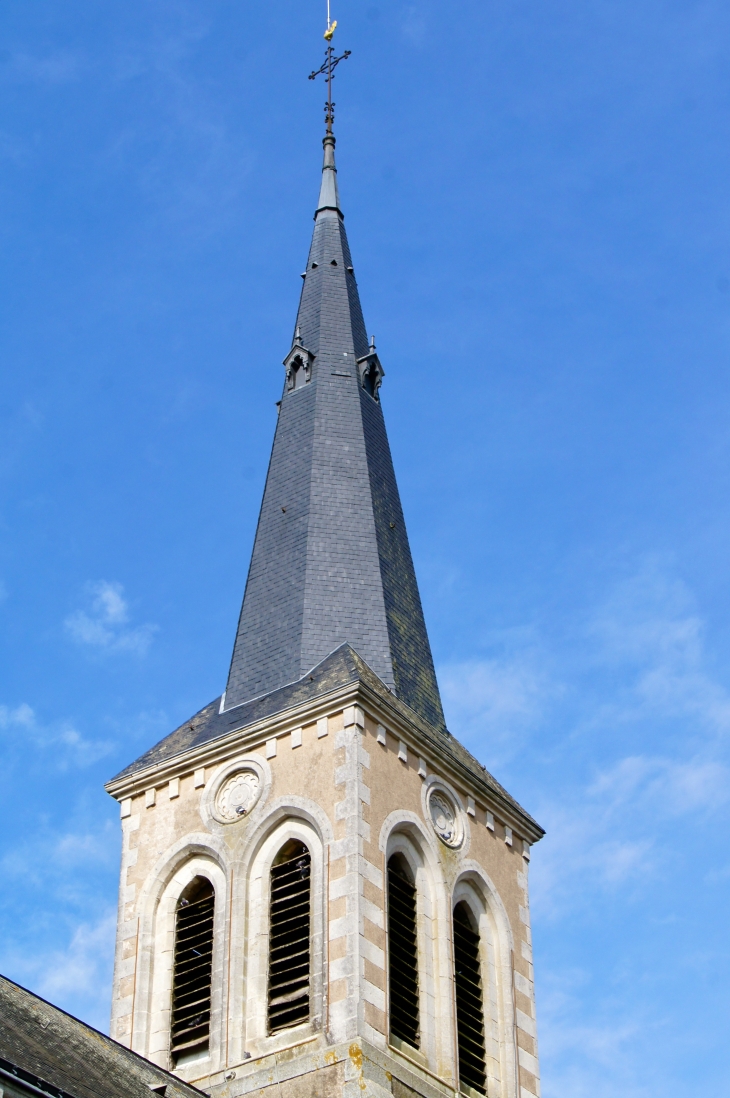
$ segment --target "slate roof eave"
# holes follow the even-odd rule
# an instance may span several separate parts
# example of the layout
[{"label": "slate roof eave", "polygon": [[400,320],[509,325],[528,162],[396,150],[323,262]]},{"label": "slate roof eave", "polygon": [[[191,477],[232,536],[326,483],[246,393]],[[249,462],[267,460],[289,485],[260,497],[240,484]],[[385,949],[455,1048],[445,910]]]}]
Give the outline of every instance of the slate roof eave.
[{"label": "slate roof eave", "polygon": [[165,763],[235,732],[242,733],[256,722],[321,698],[339,688],[359,681],[408,725],[412,725],[431,748],[435,757],[440,757],[489,795],[495,798],[529,827],[535,842],[544,834],[544,830],[473,755],[450,732],[431,729],[423,719],[392,692],[349,644],[343,644],[298,681],[232,709],[221,711],[220,698],[213,701],[113,778],[106,786],[109,791],[120,781],[137,773]]},{"label": "slate roof eave", "polygon": [[150,1085],[167,1085],[166,1098],[201,1098],[204,1092],[154,1064],[90,1026],[5,977],[0,976],[0,1060],[19,1069],[19,1073],[8,1072],[19,1086],[34,1086],[33,1078],[41,1084],[40,1089],[57,1098],[64,1095],[74,1098],[151,1098]]}]

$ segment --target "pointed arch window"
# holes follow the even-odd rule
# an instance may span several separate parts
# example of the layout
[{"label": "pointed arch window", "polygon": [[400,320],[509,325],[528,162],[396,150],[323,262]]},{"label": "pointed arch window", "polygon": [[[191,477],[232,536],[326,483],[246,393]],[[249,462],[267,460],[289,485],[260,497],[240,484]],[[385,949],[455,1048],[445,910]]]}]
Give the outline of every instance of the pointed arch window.
[{"label": "pointed arch window", "polygon": [[303,359],[297,355],[292,361],[290,367],[291,372],[290,379],[290,389],[298,389],[306,383],[306,379]]},{"label": "pointed arch window", "polygon": [[481,1094],[486,1094],[484,1017],[480,954],[480,937],[476,921],[468,905],[462,901],[455,906],[453,914],[453,929],[459,1072],[459,1082],[462,1090],[469,1088]]},{"label": "pointed arch window", "polygon": [[311,365],[312,357],[307,351],[302,348],[300,353],[291,354],[285,361],[286,367],[286,387],[288,392],[300,389],[309,383],[311,376]]},{"label": "pointed arch window", "polygon": [[209,1051],[211,1003],[211,991],[215,898],[213,886],[206,877],[196,877],[186,888],[176,906],[171,1028],[171,1055],[175,1066],[203,1056]]},{"label": "pointed arch window", "polygon": [[369,365],[363,374],[363,387],[370,396],[377,399],[378,391],[381,379],[375,363]]},{"label": "pointed arch window", "polygon": [[271,876],[268,995],[268,1028],[271,1033],[308,1021],[310,1016],[311,893],[311,854],[302,842],[291,840],[280,850],[271,868]]},{"label": "pointed arch window", "polygon": [[368,353],[357,360],[360,382],[362,387],[374,400],[379,401],[379,389],[385,374],[375,347],[374,337],[372,337]]},{"label": "pointed arch window", "polygon": [[416,905],[416,890],[409,864],[402,854],[393,854],[387,863],[388,901],[388,943],[390,1035],[418,1049],[420,1042],[419,1021],[419,992]]}]

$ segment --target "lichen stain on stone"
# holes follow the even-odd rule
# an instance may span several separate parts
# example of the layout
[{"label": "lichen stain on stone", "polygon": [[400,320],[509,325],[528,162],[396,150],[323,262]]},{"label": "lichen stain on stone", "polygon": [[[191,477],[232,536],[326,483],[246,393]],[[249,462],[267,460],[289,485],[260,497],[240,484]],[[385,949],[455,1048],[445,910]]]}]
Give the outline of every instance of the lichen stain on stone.
[{"label": "lichen stain on stone", "polygon": [[335,1064],[337,1061],[337,1054],[333,1051],[327,1051],[324,1056],[324,1060],[325,1064]]},{"label": "lichen stain on stone", "polygon": [[449,847],[442,843],[439,846],[442,864],[442,871],[449,887],[451,887],[457,878],[460,868],[460,858],[463,853],[464,844],[463,842],[458,850]]}]

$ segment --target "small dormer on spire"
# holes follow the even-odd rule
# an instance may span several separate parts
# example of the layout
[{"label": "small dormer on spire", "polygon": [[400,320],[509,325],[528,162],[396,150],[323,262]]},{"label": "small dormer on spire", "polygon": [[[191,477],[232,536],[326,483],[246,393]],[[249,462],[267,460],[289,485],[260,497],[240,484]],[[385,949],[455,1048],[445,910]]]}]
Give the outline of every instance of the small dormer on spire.
[{"label": "small dormer on spire", "polygon": [[385,374],[375,347],[375,337],[371,336],[368,353],[357,360],[359,378],[361,386],[374,400],[379,401],[378,393]]},{"label": "small dormer on spire", "polygon": [[303,345],[300,326],[297,325],[293,344],[291,350],[283,362],[286,373],[286,391],[290,392],[302,388],[310,382],[313,363],[316,356]]}]

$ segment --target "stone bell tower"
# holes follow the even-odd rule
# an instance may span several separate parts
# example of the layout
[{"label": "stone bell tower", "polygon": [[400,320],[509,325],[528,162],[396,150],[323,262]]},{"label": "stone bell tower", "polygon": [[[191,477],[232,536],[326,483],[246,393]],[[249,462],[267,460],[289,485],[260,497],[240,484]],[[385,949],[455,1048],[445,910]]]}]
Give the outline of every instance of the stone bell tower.
[{"label": "stone bell tower", "polygon": [[106,788],[121,804],[123,847],[111,1033],[117,1040],[218,1098],[255,1094],[275,1098],[454,1098],[528,1098],[539,1093],[528,891],[529,852],[543,830],[446,729],[380,403],[383,370],[373,341],[367,339],[340,203],[330,120],[324,146],[322,183],[270,463],[226,691],[113,779]]}]

